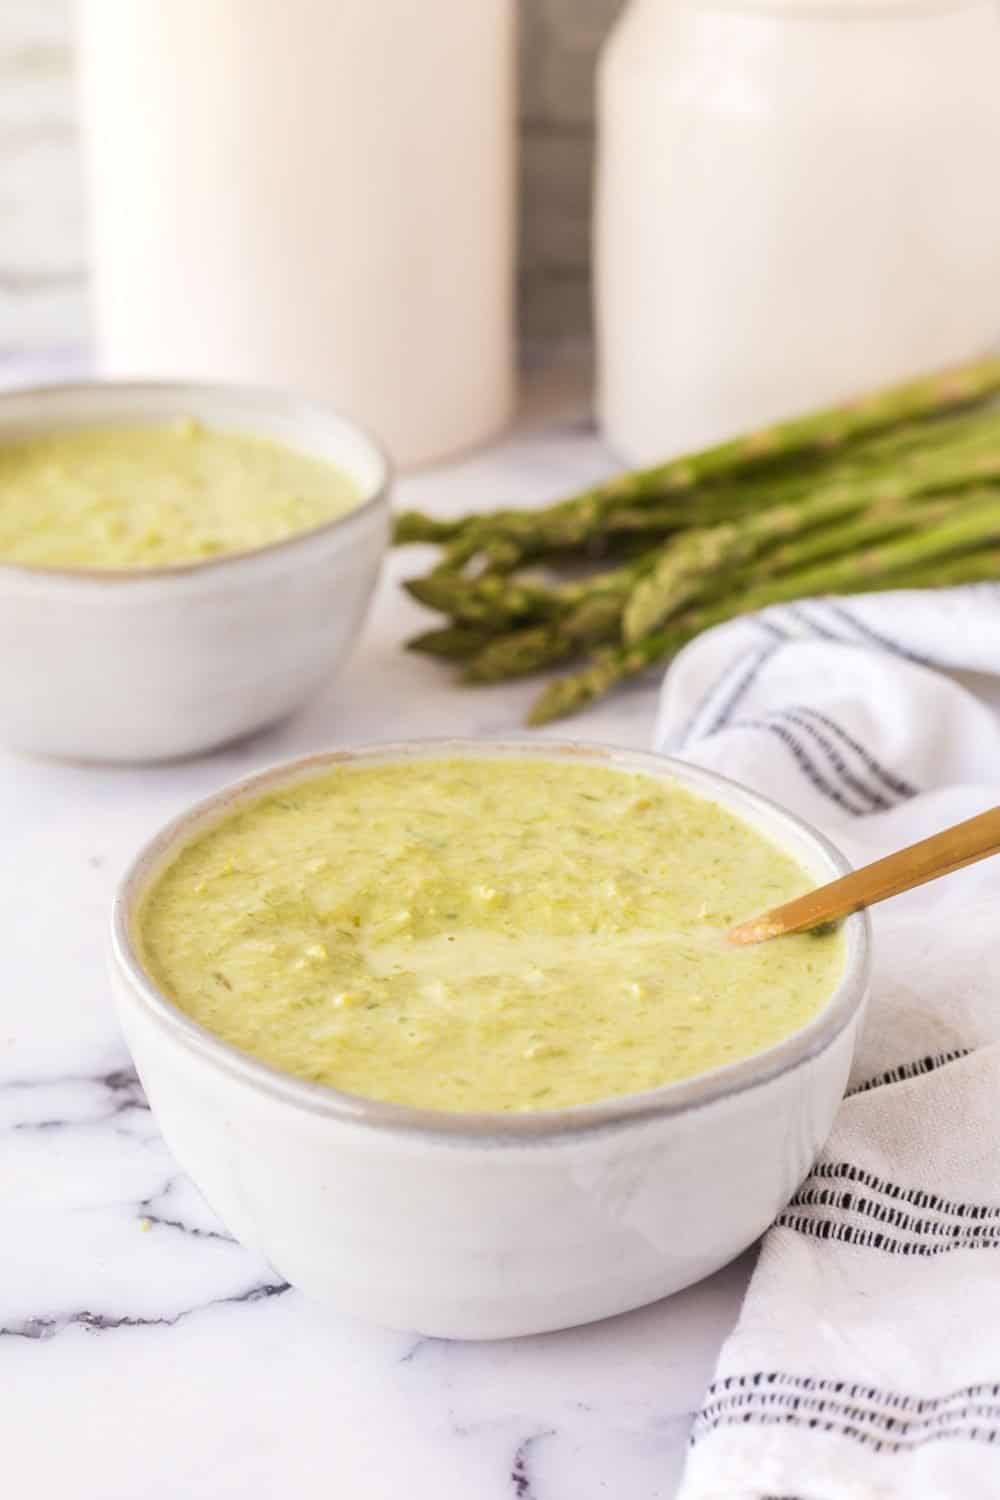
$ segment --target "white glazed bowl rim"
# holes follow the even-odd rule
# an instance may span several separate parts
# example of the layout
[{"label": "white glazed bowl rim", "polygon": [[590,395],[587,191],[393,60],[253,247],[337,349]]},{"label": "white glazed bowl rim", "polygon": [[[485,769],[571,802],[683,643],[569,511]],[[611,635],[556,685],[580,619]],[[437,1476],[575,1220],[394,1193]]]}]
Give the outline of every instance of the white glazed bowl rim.
[{"label": "white glazed bowl rim", "polygon": [[[315,421],[354,438],[367,448],[380,476],[368,496],[359,504],[331,520],[256,547],[151,567],[71,567],[0,560],[0,575],[78,580],[97,584],[128,585],[230,569],[275,553],[293,553],[336,531],[348,529],[387,502],[393,476],[391,460],[381,442],[353,418],[331,407],[280,390],[221,382],[113,379],[50,383],[13,387],[0,394],[0,412],[9,405],[36,403],[43,417],[45,404],[64,401],[76,395],[88,397],[108,393],[110,419],[115,398],[130,394],[140,398],[184,397],[206,417],[213,408],[235,403],[265,414],[281,414],[292,420]],[[56,431],[65,425],[54,418],[51,430]],[[285,444],[295,448],[294,439]],[[102,420],[95,411],[94,421]]]},{"label": "white glazed bowl rim", "polygon": [[139,851],[121,881],[111,914],[111,956],[147,1015],[175,1041],[221,1071],[311,1114],[384,1130],[498,1143],[538,1142],[695,1110],[769,1081],[823,1052],[853,1019],[867,994],[871,961],[870,922],[866,911],[846,919],[847,957],[841,981],[822,1009],[806,1024],[768,1049],[702,1074],[639,1092],[566,1108],[518,1113],[442,1111],[371,1099],[300,1079],[246,1054],[188,1017],[156,986],[140,960],[131,935],[139,901],[152,880],[193,836],[217,822],[236,806],[276,788],[311,779],[338,765],[394,763],[455,757],[598,760],[614,769],[633,770],[675,781],[736,813],[763,812],[771,825],[799,835],[828,866],[833,879],[852,868],[832,843],[802,820],[761,795],[720,774],[664,755],[586,742],[427,738],[422,740],[364,744],[285,762],[219,790],[172,820]]}]

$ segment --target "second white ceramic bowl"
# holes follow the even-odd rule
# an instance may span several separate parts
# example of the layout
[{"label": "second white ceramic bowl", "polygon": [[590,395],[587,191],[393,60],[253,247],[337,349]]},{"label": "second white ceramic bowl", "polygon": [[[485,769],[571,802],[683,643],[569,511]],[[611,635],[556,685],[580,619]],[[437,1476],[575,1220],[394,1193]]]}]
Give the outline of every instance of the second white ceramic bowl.
[{"label": "second white ceramic bowl", "polygon": [[376,444],[350,422],[319,407],[257,390],[182,384],[93,383],[14,392],[0,397],[0,442],[72,427],[146,425],[193,417],[215,427],[269,437],[332,462],[351,476],[365,498],[358,508],[331,523],[254,551],[152,570],[54,569],[0,564],[0,738],[16,749],[52,756],[101,761],[144,761],[179,757],[210,749],[283,719],[338,669],[357,637],[386,546],[389,526],[389,464]]},{"label": "second white ceramic bowl", "polygon": [[187,1018],[158,990],[142,966],[133,932],[137,906],[150,882],[187,842],[246,800],[324,772],[334,763],[368,765],[454,756],[591,761],[677,783],[734,811],[795,856],[821,882],[845,873],[847,864],[825,841],[788,813],[715,774],[657,756],[593,747],[432,741],[343,752],[278,768],[208,800],[165,829],[140,855],[122,885],[113,916],[111,969],[121,1021],[150,1103],[170,1147],[232,1232],[304,1292],[350,1314],[426,1334],[465,1339],[530,1334],[595,1320],[656,1300],[709,1274],[741,1252],[768,1226],[808,1171],[824,1142],[844,1092],[868,987],[869,929],[865,914],[847,921],[847,966],[837,991],[808,1025],[764,1052],[703,1075],[624,1098],[566,1109],[513,1115],[444,1113],[363,1099],[293,1078],[241,1053]]}]

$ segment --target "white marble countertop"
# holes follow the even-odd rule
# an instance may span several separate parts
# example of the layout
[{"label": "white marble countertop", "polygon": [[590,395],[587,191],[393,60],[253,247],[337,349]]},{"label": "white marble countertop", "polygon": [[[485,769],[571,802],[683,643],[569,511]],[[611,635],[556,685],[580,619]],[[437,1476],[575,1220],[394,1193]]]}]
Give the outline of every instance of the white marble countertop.
[{"label": "white marble countertop", "polygon": [[[655,1307],[592,1327],[520,1341],[479,1345],[438,1342],[330,1319],[229,1238],[172,1161],[142,1098],[112,1011],[102,958],[108,909],[119,872],[140,841],[188,802],[271,762],[343,742],[429,734],[487,735],[515,731],[537,685],[460,692],[442,667],[399,649],[426,618],[400,591],[397,580],[421,561],[411,550],[391,558],[360,648],[342,676],[293,723],[212,757],[167,767],[102,769],[28,761],[0,752],[0,908],[5,914],[0,960],[0,1458],[5,1489],[36,1500],[257,1500],[286,1495],[307,1500],[595,1500],[664,1500],[676,1492],[691,1411],[707,1383],[720,1341],[735,1319],[746,1271],[739,1265]],[[492,450],[399,484],[397,503],[438,509],[542,502],[611,470],[571,382],[551,371],[531,378],[525,413],[515,432]],[[655,691],[645,685],[572,722],[574,736],[643,747],[650,738]],[[50,372],[0,367],[0,383]]]}]

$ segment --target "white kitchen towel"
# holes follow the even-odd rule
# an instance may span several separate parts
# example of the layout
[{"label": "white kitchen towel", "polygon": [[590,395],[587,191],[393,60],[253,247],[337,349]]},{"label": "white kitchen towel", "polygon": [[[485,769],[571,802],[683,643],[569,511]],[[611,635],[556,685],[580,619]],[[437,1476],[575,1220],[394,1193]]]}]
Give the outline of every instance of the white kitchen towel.
[{"label": "white kitchen towel", "polygon": [[[694,1423],[682,1500],[1000,1500],[1000,857],[892,901],[874,911],[876,955],[872,1004],[845,1102],[820,1161],[765,1238],[744,1306]],[[1000,802],[1000,585],[808,601],[732,622],[698,639],[676,659],[663,685],[656,746],[746,782],[825,830],[855,863],[863,863]]]}]

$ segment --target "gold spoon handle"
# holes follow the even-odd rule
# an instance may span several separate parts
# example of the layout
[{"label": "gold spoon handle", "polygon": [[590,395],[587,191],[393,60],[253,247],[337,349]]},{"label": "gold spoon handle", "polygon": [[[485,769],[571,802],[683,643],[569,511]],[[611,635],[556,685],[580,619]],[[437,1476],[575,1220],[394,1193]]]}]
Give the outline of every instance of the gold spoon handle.
[{"label": "gold spoon handle", "polygon": [[730,930],[729,941],[738,944],[749,944],[792,933],[801,932],[831,922],[1000,852],[1000,807],[996,807],[849,874]]}]

